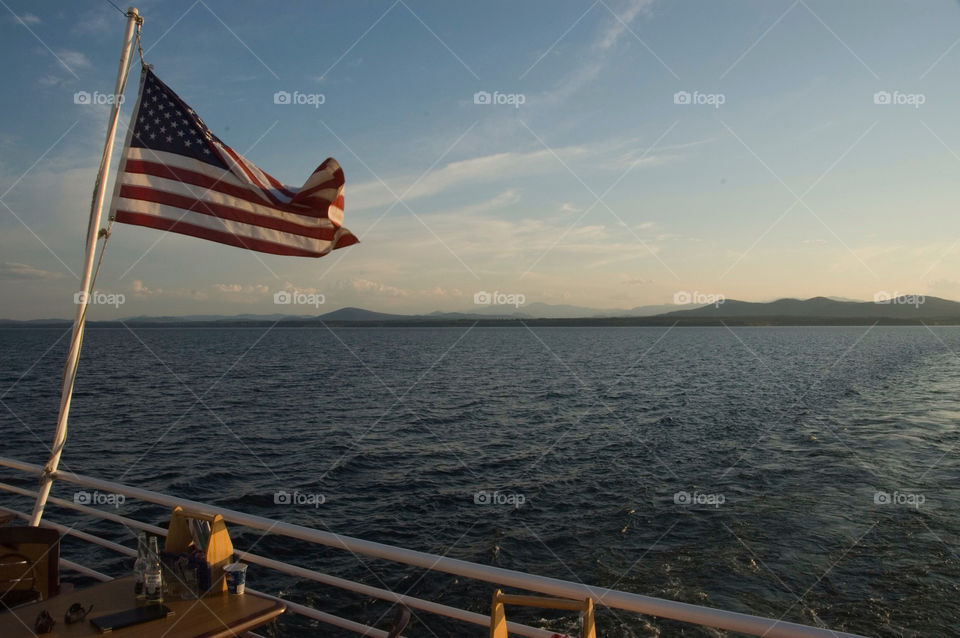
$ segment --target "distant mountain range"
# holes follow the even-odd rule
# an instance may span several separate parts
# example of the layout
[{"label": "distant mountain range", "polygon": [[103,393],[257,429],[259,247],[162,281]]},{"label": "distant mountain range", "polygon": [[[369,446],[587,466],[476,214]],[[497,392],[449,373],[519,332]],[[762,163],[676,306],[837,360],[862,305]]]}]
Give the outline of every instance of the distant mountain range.
[{"label": "distant mountain range", "polygon": [[680,309],[696,309],[696,305],[679,306],[675,305],[660,305],[640,306],[630,309],[599,309],[567,305],[556,305],[537,302],[518,307],[506,306],[483,306],[472,312],[449,312],[435,311],[427,315],[398,315],[374,312],[356,308],[345,308],[320,316],[324,319],[353,321],[364,320],[380,321],[393,319],[400,320],[407,320],[414,316],[425,320],[476,319],[502,318],[507,319],[571,319],[613,317],[643,317],[657,315]]},{"label": "distant mountain range", "polygon": [[[600,309],[568,305],[556,305],[537,302],[516,308],[511,306],[480,306],[474,312],[447,312],[437,311],[424,315],[405,315],[384,313],[351,307],[342,308],[331,312],[319,315],[263,314],[160,316],[139,316],[122,319],[128,323],[150,323],[154,324],[233,321],[300,321],[319,318],[325,321],[363,321],[456,320],[503,318],[519,319],[538,318],[552,318],[637,317],[652,316],[684,308],[693,309],[696,305],[679,306],[671,304],[640,306],[630,309]],[[51,319],[16,320],[0,319],[0,324],[61,324],[73,320]]]},{"label": "distant mountain range", "polygon": [[730,300],[718,305],[709,305],[693,309],[670,312],[663,316],[677,318],[731,318],[768,319],[772,318],[815,319],[842,319],[879,320],[884,319],[907,320],[939,320],[960,318],[960,303],[936,297],[926,297],[918,295],[908,295],[891,299],[883,303],[872,302],[840,301],[824,297],[817,297],[805,300],[783,299],[767,303],[758,303]]},{"label": "distant mountain range", "polygon": [[[124,323],[156,325],[184,324],[217,326],[279,323],[285,326],[329,325],[346,326],[432,326],[470,324],[491,325],[574,325],[621,326],[638,325],[831,325],[920,324],[960,325],[960,303],[936,297],[908,295],[881,302],[866,302],[817,297],[805,300],[785,299],[761,303],[732,300],[704,306],[680,306],[674,305],[642,306],[627,310],[600,310],[575,306],[534,303],[517,308],[500,306],[484,307],[474,312],[435,312],[424,315],[391,314],[349,307],[318,315],[251,314],[233,315],[195,315],[178,317],[166,316],[157,317],[143,316],[124,319]],[[67,320],[45,319],[25,321],[0,320],[0,326],[31,326],[67,323]],[[90,322],[96,326],[117,322]]]}]

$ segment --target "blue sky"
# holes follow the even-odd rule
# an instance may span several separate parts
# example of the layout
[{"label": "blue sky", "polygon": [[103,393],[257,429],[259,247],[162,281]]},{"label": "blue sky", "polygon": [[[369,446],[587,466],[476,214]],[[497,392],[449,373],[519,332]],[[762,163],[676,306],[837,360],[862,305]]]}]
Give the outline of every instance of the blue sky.
[{"label": "blue sky", "polygon": [[[390,312],[472,310],[477,291],[521,294],[530,301],[614,309],[672,302],[679,291],[755,301],[821,295],[867,299],[882,291],[960,298],[960,127],[957,120],[960,6],[956,3],[786,1],[728,2],[597,1],[271,3],[202,1],[140,3],[146,59],[224,141],[286,183],[300,185],[325,156],[337,157],[347,174],[345,223],[363,242],[316,261],[263,255],[148,229],[116,224],[96,289],[123,296],[123,306],[98,305],[92,318],[154,315],[323,312],[350,305]],[[0,14],[0,50],[7,61],[0,109],[0,318],[71,317],[92,186],[105,129],[108,107],[74,103],[76,92],[111,92],[125,19],[107,3],[4,2]],[[281,289],[322,296],[323,305],[277,306],[273,296]],[[273,103],[276,91],[323,96],[321,105]],[[121,118],[118,149],[136,90],[136,67]],[[477,91],[500,94],[508,104],[475,104]]]}]

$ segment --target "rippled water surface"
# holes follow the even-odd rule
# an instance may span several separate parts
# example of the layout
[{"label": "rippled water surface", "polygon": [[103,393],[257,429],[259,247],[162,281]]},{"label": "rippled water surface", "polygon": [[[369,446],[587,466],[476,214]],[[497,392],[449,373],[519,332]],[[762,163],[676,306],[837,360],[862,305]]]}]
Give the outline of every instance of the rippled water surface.
[{"label": "rippled water surface", "polygon": [[[958,454],[960,450],[960,328],[655,328],[217,329],[89,329],[72,412],[70,437],[62,468],[361,538],[572,580],[876,636],[960,636]],[[67,336],[59,329],[0,329],[0,454],[41,463],[52,436]],[[236,528],[234,544],[264,555],[476,611],[487,611],[492,586],[372,560]],[[384,603],[252,568],[251,585],[351,618],[386,626]],[[712,636],[724,633],[602,609],[597,620],[602,636]],[[485,636],[486,630],[420,613],[408,636]],[[68,539],[62,554],[110,573],[125,573],[127,561]],[[52,508],[50,516],[131,544],[127,530]],[[572,618],[511,609],[510,618],[571,631]],[[323,506],[275,504],[280,491],[325,497]],[[164,511],[127,502],[119,513],[161,521]],[[281,635],[308,634],[303,620],[282,619]],[[474,502],[494,490],[499,500],[523,505]],[[4,470],[2,479],[28,486],[33,483]],[[73,489],[58,483],[54,494],[72,499]],[[25,499],[3,496],[4,503],[29,508]]]}]

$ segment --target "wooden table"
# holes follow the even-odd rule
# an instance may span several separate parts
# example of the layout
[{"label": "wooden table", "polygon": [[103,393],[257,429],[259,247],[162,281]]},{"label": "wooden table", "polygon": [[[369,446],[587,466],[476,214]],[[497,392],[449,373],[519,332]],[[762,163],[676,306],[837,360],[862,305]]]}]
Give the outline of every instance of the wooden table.
[{"label": "wooden table", "polygon": [[[283,603],[254,594],[232,595],[225,592],[193,600],[165,600],[164,604],[175,612],[169,617],[113,631],[107,635],[117,638],[135,637],[140,638],[223,638],[238,635],[270,621],[284,612],[286,607]],[[41,610],[47,610],[57,622],[54,631],[42,636],[51,638],[101,636],[88,619],[134,608],[137,604],[134,592],[133,576],[98,584],[0,614],[0,638],[35,638],[34,623]],[[64,613],[74,602],[85,606],[95,605],[86,620],[68,626],[64,621]]]}]

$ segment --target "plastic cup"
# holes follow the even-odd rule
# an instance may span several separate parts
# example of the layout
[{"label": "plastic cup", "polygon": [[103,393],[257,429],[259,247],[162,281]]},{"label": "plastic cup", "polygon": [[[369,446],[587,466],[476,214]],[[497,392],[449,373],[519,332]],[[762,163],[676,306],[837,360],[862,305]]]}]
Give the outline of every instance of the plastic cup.
[{"label": "plastic cup", "polygon": [[224,566],[224,571],[229,594],[243,594],[245,590],[245,582],[247,565],[242,563],[234,563]]}]

